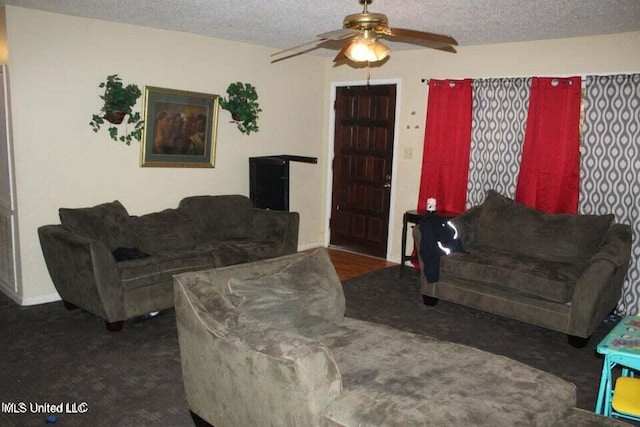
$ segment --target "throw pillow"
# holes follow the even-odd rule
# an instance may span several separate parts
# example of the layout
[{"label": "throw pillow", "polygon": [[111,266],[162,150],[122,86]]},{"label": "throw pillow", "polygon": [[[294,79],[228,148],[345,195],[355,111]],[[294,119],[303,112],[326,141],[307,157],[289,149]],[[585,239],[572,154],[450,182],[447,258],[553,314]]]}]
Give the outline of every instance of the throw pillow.
[{"label": "throw pillow", "polygon": [[220,196],[193,196],[182,199],[179,204],[178,210],[193,220],[195,234],[200,242],[219,241],[231,239],[242,239],[252,237],[253,223],[251,202],[248,197],[237,195],[224,195]]},{"label": "throw pillow", "polygon": [[148,214],[138,217],[132,218],[132,224],[138,247],[148,253],[157,253],[163,251],[172,251],[179,250],[191,247],[195,244],[192,229],[192,222],[190,218],[174,209],[166,209],[162,211]]},{"label": "throw pillow", "polygon": [[234,302],[240,311],[279,329],[292,331],[312,339],[336,329],[342,321],[345,311],[345,301],[342,286],[328,255],[325,250],[318,250],[295,261],[275,274],[256,278],[243,280],[231,278],[227,285]]},{"label": "throw pillow", "polygon": [[97,205],[93,207],[72,209],[64,208],[59,208],[59,216],[63,227],[76,234],[105,243],[112,251],[120,247],[135,247],[134,239],[129,227],[129,215],[126,209],[118,200],[113,202]]},{"label": "throw pillow", "polygon": [[507,252],[553,261],[566,262],[581,266],[592,256],[596,254],[613,220],[613,215],[591,215],[549,214],[518,203],[491,190],[487,194],[482,206],[477,228],[476,241],[479,246],[487,247],[498,251]]}]

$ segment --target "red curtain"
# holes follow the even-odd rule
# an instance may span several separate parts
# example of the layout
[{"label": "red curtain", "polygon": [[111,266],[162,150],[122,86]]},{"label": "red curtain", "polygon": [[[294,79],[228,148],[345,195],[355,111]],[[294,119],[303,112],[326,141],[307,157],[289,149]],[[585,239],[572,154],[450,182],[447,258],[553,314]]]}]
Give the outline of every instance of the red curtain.
[{"label": "red curtain", "polygon": [[437,202],[437,211],[456,214],[465,211],[470,151],[472,115],[472,80],[440,80],[430,79],[429,87],[422,169],[418,205],[418,211],[425,211],[427,198],[435,198]]},{"label": "red curtain", "polygon": [[552,213],[576,213],[578,204],[580,159],[579,152],[579,129],[581,94],[581,77],[561,78],[533,78],[532,80],[530,100],[524,143],[516,191],[515,200],[528,206]]}]

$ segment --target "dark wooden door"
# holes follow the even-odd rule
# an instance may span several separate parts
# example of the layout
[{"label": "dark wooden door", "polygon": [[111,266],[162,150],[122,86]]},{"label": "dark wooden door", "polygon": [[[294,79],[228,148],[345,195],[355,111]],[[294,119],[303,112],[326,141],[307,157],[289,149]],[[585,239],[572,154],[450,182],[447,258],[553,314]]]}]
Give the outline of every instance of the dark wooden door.
[{"label": "dark wooden door", "polygon": [[386,257],[388,230],[394,135],[396,92],[396,85],[338,87],[336,91],[332,208],[330,224],[330,244],[379,257]]}]

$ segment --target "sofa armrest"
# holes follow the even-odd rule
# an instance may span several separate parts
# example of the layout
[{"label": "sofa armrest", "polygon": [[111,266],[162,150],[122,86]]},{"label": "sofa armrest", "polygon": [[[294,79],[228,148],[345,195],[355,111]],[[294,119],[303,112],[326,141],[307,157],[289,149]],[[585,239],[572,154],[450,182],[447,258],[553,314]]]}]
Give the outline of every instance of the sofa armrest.
[{"label": "sofa armrest", "polygon": [[182,275],[174,277],[175,305],[177,326],[186,398],[190,409],[213,425],[281,425],[283,420],[290,420],[292,425],[319,426],[320,413],[339,396],[342,386],[340,373],[329,349],[323,344],[285,330],[280,330],[240,312],[208,282],[190,283]]},{"label": "sofa armrest", "polygon": [[114,257],[105,244],[73,233],[58,225],[48,225],[39,227],[38,232],[46,266],[57,291],[63,300],[78,306],[110,322],[124,320],[124,309],[119,274]]},{"label": "sofa armrest", "polygon": [[253,226],[253,236],[258,240],[279,242],[282,246],[281,255],[283,255],[297,252],[299,228],[299,214],[296,212],[280,211],[263,209],[256,208],[252,208]]},{"label": "sofa armrest", "polygon": [[451,220],[458,229],[464,248],[470,248],[474,246],[477,222],[480,215],[482,206],[478,205],[470,208],[458,216]]},{"label": "sofa armrest", "polygon": [[623,282],[627,272],[631,248],[631,229],[628,225],[618,224],[613,224],[607,233],[598,253],[591,258],[578,279],[574,291],[571,303],[571,311],[568,330],[574,335],[584,337],[589,336],[612,309],[616,307],[622,291]]},{"label": "sofa armrest", "polygon": [[625,266],[629,263],[631,251],[632,237],[630,226],[623,224],[613,224],[606,234],[598,252],[591,258],[590,263],[600,260],[606,260],[612,263],[617,267]]}]

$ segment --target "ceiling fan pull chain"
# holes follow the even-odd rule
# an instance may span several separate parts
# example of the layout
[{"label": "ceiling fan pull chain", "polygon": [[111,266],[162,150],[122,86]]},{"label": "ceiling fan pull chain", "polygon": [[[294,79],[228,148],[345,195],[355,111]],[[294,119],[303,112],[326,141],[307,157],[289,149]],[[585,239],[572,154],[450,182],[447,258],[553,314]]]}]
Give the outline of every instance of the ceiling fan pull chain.
[{"label": "ceiling fan pull chain", "polygon": [[370,61],[367,61],[367,74],[366,87],[368,88],[370,85]]}]

